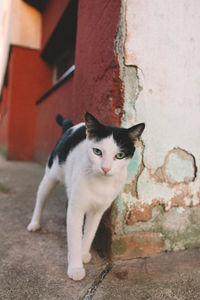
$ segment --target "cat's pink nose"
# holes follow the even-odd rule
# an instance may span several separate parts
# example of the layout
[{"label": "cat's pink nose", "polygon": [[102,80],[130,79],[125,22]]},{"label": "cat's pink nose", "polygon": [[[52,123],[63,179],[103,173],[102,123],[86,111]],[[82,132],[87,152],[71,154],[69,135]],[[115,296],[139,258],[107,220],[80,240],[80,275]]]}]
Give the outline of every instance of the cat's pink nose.
[{"label": "cat's pink nose", "polygon": [[102,166],[102,169],[105,175],[112,169],[109,168],[103,168]]}]

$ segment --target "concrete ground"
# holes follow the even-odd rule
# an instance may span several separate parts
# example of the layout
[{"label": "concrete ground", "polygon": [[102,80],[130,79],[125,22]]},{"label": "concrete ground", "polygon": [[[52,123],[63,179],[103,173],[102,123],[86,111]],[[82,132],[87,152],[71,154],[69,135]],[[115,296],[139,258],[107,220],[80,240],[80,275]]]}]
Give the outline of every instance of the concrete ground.
[{"label": "concrete ground", "polygon": [[66,274],[67,263],[66,258],[67,251],[65,235],[65,219],[66,203],[63,186],[57,188],[50,198],[42,219],[42,229],[36,233],[30,233],[25,229],[32,215],[37,188],[43,173],[43,168],[36,163],[14,162],[8,162],[1,158],[0,163],[0,299],[27,300],[80,299],[108,300],[118,299],[127,300],[132,299],[137,300],[156,299],[169,300],[183,300],[200,299],[200,249],[194,249],[173,253],[167,253],[150,258],[110,263],[106,258],[102,259],[93,250],[93,260],[86,267],[87,275],[85,279],[80,282],[75,282],[69,279]]}]

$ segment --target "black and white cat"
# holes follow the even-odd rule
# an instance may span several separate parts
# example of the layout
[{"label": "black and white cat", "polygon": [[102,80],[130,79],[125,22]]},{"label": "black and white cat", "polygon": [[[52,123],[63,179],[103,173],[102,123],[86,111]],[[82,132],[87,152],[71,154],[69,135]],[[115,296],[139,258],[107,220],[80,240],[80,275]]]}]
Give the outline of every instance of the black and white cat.
[{"label": "black and white cat", "polygon": [[[100,123],[95,117],[88,113],[85,113],[85,122],[74,126],[70,119],[63,119],[61,115],[57,115],[57,122],[63,127],[63,132],[48,160],[44,176],[40,184],[37,195],[36,203],[32,219],[27,228],[30,231],[37,231],[40,227],[40,220],[43,207],[49,194],[58,182],[64,182],[66,186],[66,191],[68,199],[67,222],[68,258],[68,276],[74,280],[80,280],[84,278],[85,274],[83,263],[87,263],[91,260],[90,248],[100,221],[103,214],[108,208],[120,192],[126,179],[127,171],[127,167],[134,153],[135,149],[134,143],[139,139],[145,127],[144,123],[136,125],[128,129],[111,126],[107,126]],[[83,237],[82,234],[82,228],[85,214],[86,218]]]}]

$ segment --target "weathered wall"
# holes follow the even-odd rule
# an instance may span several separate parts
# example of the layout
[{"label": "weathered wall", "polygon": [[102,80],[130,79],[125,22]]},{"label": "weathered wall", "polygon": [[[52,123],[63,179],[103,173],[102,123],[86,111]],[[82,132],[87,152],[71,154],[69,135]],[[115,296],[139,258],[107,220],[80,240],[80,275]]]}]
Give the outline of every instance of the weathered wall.
[{"label": "weathered wall", "polygon": [[78,122],[83,119],[83,115],[87,110],[100,118],[102,122],[117,124],[119,124],[121,113],[117,114],[115,113],[115,109],[123,105],[123,101],[120,88],[121,86],[121,81],[119,77],[119,72],[118,63],[113,52],[113,45],[120,13],[121,1],[117,0],[108,1],[104,0],[100,1],[87,0],[79,1],[78,14],[78,21],[75,64],[76,68],[74,76],[73,97],[73,101],[71,110],[73,121]]},{"label": "weathered wall", "polygon": [[116,203],[117,216],[113,210],[114,240],[112,250],[114,256],[126,258],[151,255],[165,250],[182,249],[192,246],[200,245],[200,180],[199,176],[200,148],[199,130],[200,126],[200,70],[199,66],[200,56],[199,48],[200,40],[199,30],[200,24],[200,3],[194,0],[190,1],[162,1],[128,0],[122,2],[121,18],[115,48],[121,67],[120,76],[124,83],[124,91],[125,99],[122,126],[128,126],[141,121],[146,123],[146,128],[133,160],[129,168],[129,175],[124,190]]}]

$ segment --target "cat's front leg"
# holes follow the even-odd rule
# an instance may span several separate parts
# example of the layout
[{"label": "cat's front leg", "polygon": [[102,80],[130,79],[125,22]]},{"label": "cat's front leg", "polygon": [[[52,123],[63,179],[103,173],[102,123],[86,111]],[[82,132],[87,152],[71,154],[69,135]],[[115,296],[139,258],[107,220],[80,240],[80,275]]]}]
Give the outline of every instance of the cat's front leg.
[{"label": "cat's front leg", "polygon": [[102,210],[97,212],[91,211],[89,211],[86,215],[86,220],[84,230],[84,232],[82,244],[82,259],[83,263],[88,263],[91,259],[90,249],[95,235],[100,221],[102,216],[104,212],[104,209],[102,212]]},{"label": "cat's front leg", "polygon": [[67,273],[70,278],[74,280],[80,280],[84,278],[85,276],[85,270],[83,266],[82,259],[82,229],[84,214],[83,212],[79,210],[79,207],[73,207],[73,206],[69,204],[67,215],[67,231],[68,253],[68,268]]}]

